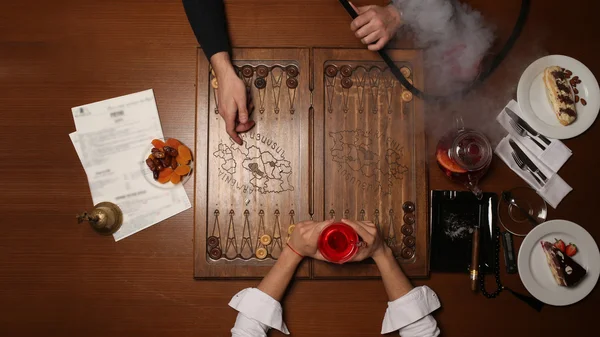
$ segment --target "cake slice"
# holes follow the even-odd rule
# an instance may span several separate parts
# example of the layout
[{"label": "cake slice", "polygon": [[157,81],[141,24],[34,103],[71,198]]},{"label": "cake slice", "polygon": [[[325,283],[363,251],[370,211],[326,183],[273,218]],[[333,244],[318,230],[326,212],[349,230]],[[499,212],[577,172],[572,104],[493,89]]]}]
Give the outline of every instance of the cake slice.
[{"label": "cake slice", "polygon": [[546,67],[544,71],[543,79],[546,90],[547,96],[560,123],[565,126],[571,124],[576,118],[576,110],[573,91],[570,85],[569,86],[568,76],[562,68],[557,66]]},{"label": "cake slice", "polygon": [[541,241],[541,244],[547,259],[547,262],[558,285],[568,287],[572,287],[582,280],[586,273],[586,269],[581,266],[570,257],[563,253],[551,243],[546,241]]}]

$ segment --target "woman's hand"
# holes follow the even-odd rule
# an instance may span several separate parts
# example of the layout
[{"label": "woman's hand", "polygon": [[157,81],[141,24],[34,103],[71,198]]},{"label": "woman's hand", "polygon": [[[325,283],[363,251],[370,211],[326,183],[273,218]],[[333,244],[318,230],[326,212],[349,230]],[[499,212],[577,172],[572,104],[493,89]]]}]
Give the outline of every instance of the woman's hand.
[{"label": "woman's hand", "polygon": [[378,229],[371,221],[355,221],[344,219],[341,221],[354,229],[362,239],[362,245],[359,249],[357,254],[350,260],[352,262],[357,261],[361,261],[369,257],[376,258],[384,255],[389,248],[383,243]]},{"label": "woman's hand", "polygon": [[308,221],[301,222],[295,225],[295,228],[290,237],[288,243],[291,247],[294,250],[299,254],[306,257],[310,257],[321,260],[325,260],[318,249],[318,238],[324,227],[334,222],[334,220],[320,222]]},{"label": "woman's hand", "polygon": [[356,7],[352,4],[359,16],[352,21],[351,26],[351,30],[355,32],[356,37],[360,39],[362,43],[368,45],[368,49],[374,51],[382,49],[393,37],[402,24],[399,11],[391,4],[385,7],[373,5]]},{"label": "woman's hand", "polygon": [[231,63],[227,52],[221,52],[211,56],[211,63],[216,74],[218,85],[217,97],[218,99],[218,110],[226,125],[226,130],[229,135],[237,144],[241,145],[244,143],[238,133],[243,133],[248,131],[255,126],[255,122],[249,119],[249,115],[253,108],[253,105],[250,97],[247,93],[244,82],[237,75]]}]

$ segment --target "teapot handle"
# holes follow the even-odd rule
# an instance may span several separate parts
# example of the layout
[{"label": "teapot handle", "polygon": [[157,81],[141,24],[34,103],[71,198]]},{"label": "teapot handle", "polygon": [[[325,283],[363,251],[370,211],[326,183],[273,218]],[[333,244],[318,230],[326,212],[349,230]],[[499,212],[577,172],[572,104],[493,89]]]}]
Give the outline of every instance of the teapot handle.
[{"label": "teapot handle", "polygon": [[478,186],[478,184],[479,178],[476,178],[472,177],[469,173],[468,177],[468,181],[464,184],[470,191],[474,193],[478,200],[481,200],[483,196],[483,192]]},{"label": "teapot handle", "polygon": [[455,117],[455,122],[456,128],[458,132],[461,132],[465,130],[464,122],[462,116],[461,117],[460,115]]}]

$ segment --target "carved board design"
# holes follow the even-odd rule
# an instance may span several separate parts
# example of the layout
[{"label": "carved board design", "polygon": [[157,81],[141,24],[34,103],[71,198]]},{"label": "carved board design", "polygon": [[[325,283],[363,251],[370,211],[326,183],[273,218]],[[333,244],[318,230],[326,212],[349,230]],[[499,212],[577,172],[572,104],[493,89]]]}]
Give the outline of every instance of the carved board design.
[{"label": "carved board design", "polygon": [[[275,262],[285,245],[291,225],[301,221],[343,217],[374,222],[406,272],[413,277],[428,276],[427,192],[422,103],[402,87],[375,54],[364,50],[304,49],[240,49],[234,51],[234,63],[239,76],[253,99],[255,128],[242,136],[244,145],[234,144],[225,131],[225,124],[218,111],[219,85],[200,49],[198,53],[198,88],[196,153],[195,278],[256,278],[264,276]],[[354,278],[379,276],[376,267],[369,261],[341,266],[307,259],[299,268],[297,278]],[[421,55],[417,50],[392,51],[392,56],[409,79],[422,87]]]}]

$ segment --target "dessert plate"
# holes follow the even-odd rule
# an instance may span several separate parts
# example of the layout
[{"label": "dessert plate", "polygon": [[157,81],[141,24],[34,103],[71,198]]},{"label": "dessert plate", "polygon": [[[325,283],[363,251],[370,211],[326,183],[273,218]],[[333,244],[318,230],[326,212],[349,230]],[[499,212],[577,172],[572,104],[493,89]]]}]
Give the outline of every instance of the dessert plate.
[{"label": "dessert plate", "polygon": [[[520,248],[518,256],[518,268],[520,277],[527,290],[535,297],[545,303],[558,306],[570,305],[583,299],[592,291],[597,282],[600,272],[600,252],[596,243],[590,234],[580,226],[572,222],[564,220],[551,220],[537,226],[526,236]],[[579,251],[572,258],[588,271],[586,275],[575,287],[564,287],[557,284],[548,265],[545,254],[539,241],[555,242],[555,238],[563,240],[566,244],[573,243],[577,245]]]},{"label": "dessert plate", "polygon": [[[579,135],[584,132],[594,123],[600,108],[600,89],[597,81],[593,74],[584,64],[573,58],[561,55],[551,55],[539,59],[532,63],[525,71],[519,80],[517,92],[517,100],[523,113],[521,117],[534,129],[547,137],[559,139],[568,139]],[[576,85],[580,97],[586,99],[587,105],[585,106],[580,102],[576,103],[577,118],[572,124],[565,126],[560,124],[547,97],[545,86],[543,82],[544,68],[555,65],[572,71],[573,76],[579,76],[581,83]]]}]

